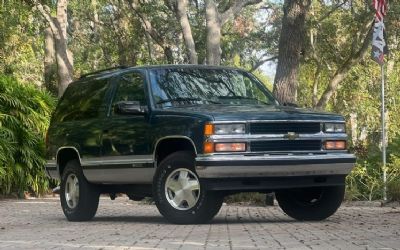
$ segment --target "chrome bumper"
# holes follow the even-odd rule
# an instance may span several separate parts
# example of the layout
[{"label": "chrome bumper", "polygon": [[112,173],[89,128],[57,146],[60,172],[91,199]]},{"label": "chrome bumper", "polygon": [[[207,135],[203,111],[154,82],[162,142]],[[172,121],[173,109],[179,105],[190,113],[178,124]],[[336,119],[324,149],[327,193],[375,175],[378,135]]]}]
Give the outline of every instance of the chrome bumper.
[{"label": "chrome bumper", "polygon": [[196,158],[196,171],[200,178],[218,178],[241,177],[277,177],[300,176],[315,176],[338,175],[345,175],[349,174],[355,164],[356,157],[352,154],[344,153],[332,153],[330,154],[296,155],[264,155],[260,156],[230,155],[201,155]]}]

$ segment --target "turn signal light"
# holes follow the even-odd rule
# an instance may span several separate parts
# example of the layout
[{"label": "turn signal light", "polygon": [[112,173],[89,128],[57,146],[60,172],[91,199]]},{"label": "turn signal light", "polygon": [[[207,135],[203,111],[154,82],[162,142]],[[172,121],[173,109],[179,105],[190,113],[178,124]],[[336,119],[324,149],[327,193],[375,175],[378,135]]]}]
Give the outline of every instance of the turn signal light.
[{"label": "turn signal light", "polygon": [[324,145],[326,150],[345,150],[346,148],[346,141],[325,141]]},{"label": "turn signal light", "polygon": [[206,136],[210,136],[214,134],[214,125],[212,124],[205,124],[204,131],[204,135]]},{"label": "turn signal light", "polygon": [[214,143],[210,142],[205,142],[204,144],[204,148],[203,150],[205,154],[209,153],[213,153],[214,151]]},{"label": "turn signal light", "polygon": [[215,146],[215,151],[218,152],[241,152],[246,151],[246,144],[244,143],[216,143]]}]

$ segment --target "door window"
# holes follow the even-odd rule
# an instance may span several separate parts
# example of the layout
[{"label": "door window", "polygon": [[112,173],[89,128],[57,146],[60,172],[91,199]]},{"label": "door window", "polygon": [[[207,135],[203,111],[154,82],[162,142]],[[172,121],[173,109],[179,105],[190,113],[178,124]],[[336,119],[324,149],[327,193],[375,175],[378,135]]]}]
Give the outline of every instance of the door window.
[{"label": "door window", "polygon": [[[144,88],[144,80],[141,74],[136,72],[132,72],[121,76],[118,82],[117,89],[115,95],[113,99],[113,107],[117,103],[123,101],[139,102],[141,106],[146,106],[147,104]],[[113,114],[115,114],[114,112],[113,110]]]}]

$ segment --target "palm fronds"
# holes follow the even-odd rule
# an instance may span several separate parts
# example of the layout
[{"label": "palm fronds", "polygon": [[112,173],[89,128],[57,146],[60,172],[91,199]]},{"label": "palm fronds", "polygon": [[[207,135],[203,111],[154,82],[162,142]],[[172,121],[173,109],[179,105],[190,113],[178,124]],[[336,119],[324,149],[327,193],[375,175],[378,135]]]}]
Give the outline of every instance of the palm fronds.
[{"label": "palm fronds", "polygon": [[4,194],[8,194],[12,192],[22,193],[28,191],[40,194],[46,191],[49,183],[44,171],[45,158],[44,147],[44,140],[45,132],[49,124],[49,119],[52,111],[55,105],[55,99],[48,93],[38,89],[33,85],[20,84],[18,81],[11,77],[0,75],[0,193]]}]

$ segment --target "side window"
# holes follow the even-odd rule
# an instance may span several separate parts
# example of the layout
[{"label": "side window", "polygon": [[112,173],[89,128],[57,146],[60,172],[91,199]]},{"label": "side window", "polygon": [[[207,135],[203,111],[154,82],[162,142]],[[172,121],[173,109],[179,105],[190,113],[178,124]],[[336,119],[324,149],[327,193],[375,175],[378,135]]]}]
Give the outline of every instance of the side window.
[{"label": "side window", "polygon": [[65,94],[60,102],[54,115],[54,119],[59,122],[68,121],[80,120],[93,118],[98,117],[100,112],[103,105],[104,97],[109,86],[107,80],[97,80],[93,81],[79,83],[76,83],[72,86],[68,87]]},{"label": "side window", "polygon": [[113,105],[118,102],[123,101],[134,101],[139,102],[141,106],[147,105],[147,103],[144,88],[144,80],[142,75],[139,73],[132,72],[134,73],[129,73],[121,76],[118,82],[116,93],[113,99]]}]

